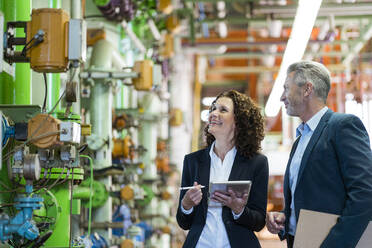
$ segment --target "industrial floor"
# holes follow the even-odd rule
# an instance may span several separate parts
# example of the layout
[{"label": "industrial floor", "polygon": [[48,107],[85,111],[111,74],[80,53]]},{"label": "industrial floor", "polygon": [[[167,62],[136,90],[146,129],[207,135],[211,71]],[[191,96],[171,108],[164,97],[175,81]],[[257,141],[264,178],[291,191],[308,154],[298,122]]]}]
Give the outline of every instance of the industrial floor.
[{"label": "industrial floor", "polygon": [[257,234],[258,237],[262,248],[287,248],[286,243],[286,241],[280,241],[277,235],[272,234],[265,228],[258,233]]},{"label": "industrial floor", "polygon": [[283,242],[278,239],[274,239],[272,240],[260,240],[261,247],[264,248],[286,248],[287,246],[286,247],[286,242],[283,241]]}]

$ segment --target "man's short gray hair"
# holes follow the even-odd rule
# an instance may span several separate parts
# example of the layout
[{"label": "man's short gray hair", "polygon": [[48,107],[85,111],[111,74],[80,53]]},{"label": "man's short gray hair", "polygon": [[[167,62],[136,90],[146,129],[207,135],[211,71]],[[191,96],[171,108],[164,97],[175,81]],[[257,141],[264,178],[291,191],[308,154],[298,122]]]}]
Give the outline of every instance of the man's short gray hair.
[{"label": "man's short gray hair", "polygon": [[293,78],[295,83],[299,86],[301,86],[308,82],[312,83],[313,87],[314,87],[315,95],[321,99],[326,103],[327,97],[330,90],[330,73],[328,69],[322,64],[317,62],[311,61],[300,61],[294,63],[289,66],[287,70],[287,74],[290,74],[291,72],[295,72]]}]

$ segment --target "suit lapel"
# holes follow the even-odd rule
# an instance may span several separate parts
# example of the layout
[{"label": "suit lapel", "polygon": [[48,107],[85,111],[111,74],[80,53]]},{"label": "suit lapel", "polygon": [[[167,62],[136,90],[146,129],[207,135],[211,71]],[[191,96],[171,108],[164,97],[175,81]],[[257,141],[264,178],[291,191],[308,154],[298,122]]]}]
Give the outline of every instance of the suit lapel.
[{"label": "suit lapel", "polygon": [[299,170],[296,186],[296,189],[301,179],[301,177],[310,155],[315,145],[318,141],[324,128],[333,112],[332,110],[327,110],[327,111],[321,119],[312,136],[305,150],[304,154],[302,158],[301,163]]},{"label": "suit lapel", "polygon": [[239,175],[241,175],[242,174],[241,167],[244,164],[243,161],[245,158],[238,153],[240,152],[237,152],[235,156],[232,168],[230,173],[229,178],[228,180],[231,181],[235,180],[239,180]]},{"label": "suit lapel", "polygon": [[[198,162],[198,174],[197,179],[199,184],[207,186],[202,190],[203,195],[208,195],[209,189],[210,169],[210,162],[211,164],[209,153],[211,146],[207,147],[209,148],[204,149],[204,151],[201,155]],[[204,213],[205,218],[206,217],[208,205],[208,197],[203,197],[202,200],[202,205]]]}]

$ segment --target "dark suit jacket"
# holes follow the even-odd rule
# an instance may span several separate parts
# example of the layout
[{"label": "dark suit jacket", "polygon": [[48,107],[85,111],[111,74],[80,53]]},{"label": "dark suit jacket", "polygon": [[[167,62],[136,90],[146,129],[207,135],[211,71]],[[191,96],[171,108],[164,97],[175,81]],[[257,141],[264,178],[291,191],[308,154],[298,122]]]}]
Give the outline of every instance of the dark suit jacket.
[{"label": "dark suit jacket", "polygon": [[[222,216],[231,247],[248,247],[252,248],[261,247],[253,231],[259,231],[264,227],[265,222],[267,199],[268,169],[267,157],[259,154],[250,159],[246,158],[237,152],[229,178],[229,180],[252,180],[252,185],[248,201],[243,213],[237,220],[234,220],[231,209],[227,207],[223,207]],[[211,161],[209,156],[210,146],[208,148],[186,155],[184,161],[182,179],[182,186],[188,186],[193,185],[194,181],[206,186],[202,190],[203,196],[200,204],[194,207],[193,212],[189,215],[185,215],[180,208],[182,198],[186,192],[182,191],[180,195],[180,199],[177,214],[177,220],[180,227],[189,231],[183,247],[188,248],[195,247],[198,241],[205,224],[206,220],[208,204],[207,196],[209,188],[210,166]],[[212,245],[214,240],[211,240]]]},{"label": "dark suit jacket", "polygon": [[[352,115],[335,113],[329,109],[322,117],[309,142],[304,152],[299,171],[294,197],[296,219],[298,220],[300,208],[340,215],[337,224],[333,227],[320,248],[350,248],[355,247],[372,216],[372,155],[368,135],[360,119]],[[290,214],[291,194],[289,183],[289,166],[298,143],[297,139],[291,151],[284,180],[285,212],[286,217],[285,230],[288,231]]]}]

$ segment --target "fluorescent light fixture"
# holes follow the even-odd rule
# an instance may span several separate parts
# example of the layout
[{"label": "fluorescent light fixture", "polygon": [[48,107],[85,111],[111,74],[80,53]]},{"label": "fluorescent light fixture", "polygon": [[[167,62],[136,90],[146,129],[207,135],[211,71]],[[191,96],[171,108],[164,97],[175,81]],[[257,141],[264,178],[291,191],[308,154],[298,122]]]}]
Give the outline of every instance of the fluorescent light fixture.
[{"label": "fluorescent light fixture", "polygon": [[265,108],[265,112],[267,116],[276,116],[281,108],[280,99],[283,89],[284,82],[286,78],[286,72],[289,65],[302,59],[316,19],[317,14],[319,10],[322,0],[299,0],[297,9],[290,37],[287,44],[286,48],[279,71],[279,73],[276,79],[272,90],[268,100]]},{"label": "fluorescent light fixture", "polygon": [[204,122],[208,122],[209,114],[209,110],[204,110],[202,111],[201,112],[201,120]]},{"label": "fluorescent light fixture", "polygon": [[217,98],[215,97],[206,97],[202,98],[202,103],[204,106],[208,106],[208,107],[212,105],[212,102]]}]

